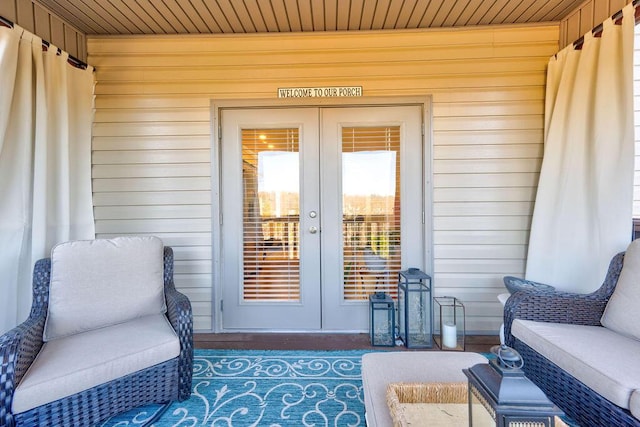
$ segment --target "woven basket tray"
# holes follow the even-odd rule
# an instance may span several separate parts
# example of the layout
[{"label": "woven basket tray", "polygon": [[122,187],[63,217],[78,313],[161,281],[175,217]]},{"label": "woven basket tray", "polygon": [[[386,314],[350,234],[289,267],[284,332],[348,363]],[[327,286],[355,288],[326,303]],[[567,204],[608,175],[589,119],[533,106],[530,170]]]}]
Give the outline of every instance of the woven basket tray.
[{"label": "woven basket tray", "polygon": [[[464,426],[468,425],[468,387],[466,382],[459,383],[390,383],[387,388],[387,402],[394,427],[404,427],[428,425],[432,427],[441,427]],[[555,427],[569,427],[559,418],[555,416]]]},{"label": "woven basket tray", "polygon": [[468,410],[467,406],[468,398],[466,381],[460,383],[390,383],[387,388],[387,401],[394,427],[403,427],[424,425],[427,419],[429,427],[468,425]]}]

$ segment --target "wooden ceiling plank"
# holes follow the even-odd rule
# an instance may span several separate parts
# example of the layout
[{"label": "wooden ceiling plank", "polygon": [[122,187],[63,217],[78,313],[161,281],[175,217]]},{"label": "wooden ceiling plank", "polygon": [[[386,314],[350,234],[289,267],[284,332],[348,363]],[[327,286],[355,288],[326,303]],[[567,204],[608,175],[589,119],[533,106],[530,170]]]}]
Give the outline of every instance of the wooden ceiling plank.
[{"label": "wooden ceiling plank", "polygon": [[496,16],[502,9],[506,7],[510,0],[496,0],[493,4],[487,11],[483,17],[479,20],[479,25],[487,25],[494,24]]},{"label": "wooden ceiling plank", "polygon": [[141,33],[141,29],[134,23],[120,10],[112,5],[112,3],[108,0],[94,0],[93,3],[94,3],[108,14],[108,16],[101,14],[105,19],[109,20],[116,28],[120,28],[123,32],[119,34],[136,34]]},{"label": "wooden ceiling plank", "polygon": [[348,13],[349,17],[348,23],[347,30],[359,30],[360,28],[363,12],[363,8],[364,0],[350,0],[350,9]]},{"label": "wooden ceiling plank", "polygon": [[262,18],[266,26],[268,32],[280,32],[282,31],[276,18],[276,13],[273,7],[271,0],[257,0],[257,4],[261,12]]},{"label": "wooden ceiling plank", "polygon": [[284,0],[284,5],[286,9],[286,13],[290,27],[292,32],[302,32],[302,26],[301,22],[300,13],[297,0]]},{"label": "wooden ceiling plank", "polygon": [[238,5],[236,9],[242,21],[246,20],[244,13],[245,9],[247,15],[255,28],[255,32],[261,33],[270,31],[268,26],[266,22],[261,9],[258,4],[257,0],[244,0],[243,5]]},{"label": "wooden ceiling plank", "polygon": [[314,31],[325,31],[326,29],[325,16],[324,12],[325,8],[324,4],[324,0],[311,0],[311,6],[313,25]]},{"label": "wooden ceiling plank", "polygon": [[[26,3],[40,5],[84,33],[110,35],[121,34],[227,33],[284,32],[395,29],[482,25],[556,22],[575,12],[579,6],[599,17],[603,12],[602,1],[591,9],[583,5],[584,0],[342,0],[19,0]],[[624,4],[629,0],[610,0],[604,2],[610,8],[618,4]]]},{"label": "wooden ceiling plank", "polygon": [[118,30],[108,21],[103,18],[96,10],[95,5],[95,1],[91,1],[85,4],[66,0],[41,0],[40,3],[64,20],[71,23],[79,29],[87,34],[118,34]]},{"label": "wooden ceiling plank", "polygon": [[419,0],[405,0],[399,13],[396,23],[397,26],[401,28],[407,28],[409,21],[417,6]]},{"label": "wooden ceiling plank", "polygon": [[135,0],[139,8],[140,8],[161,28],[161,32],[158,34],[172,34],[176,32],[174,28],[171,25],[165,18],[157,9],[151,1],[147,1]]},{"label": "wooden ceiling plank", "polygon": [[311,8],[311,4],[307,1],[301,1],[303,2],[298,2],[299,14],[302,30],[303,31],[314,31],[312,12]]},{"label": "wooden ceiling plank", "polygon": [[507,23],[508,18],[513,16],[517,17],[521,14],[524,9],[525,11],[527,7],[530,3],[530,0],[511,0],[507,5],[496,14],[494,21],[496,24],[501,23]]},{"label": "wooden ceiling plank", "polygon": [[[215,3],[218,7],[218,10],[222,12],[222,14],[225,18],[231,28],[231,33],[240,33],[255,32],[255,28],[251,22],[247,22],[239,16],[230,0],[216,0]],[[215,13],[214,11],[214,16],[219,16]]]},{"label": "wooden ceiling plank", "polygon": [[180,4],[177,0],[162,0],[158,5],[158,7],[165,16],[171,18],[172,26],[177,29],[180,28],[179,33],[197,33],[200,31],[187,15]]},{"label": "wooden ceiling plank", "polygon": [[348,1],[337,1],[337,8],[336,16],[337,14],[336,23],[336,29],[340,31],[344,31],[349,30],[352,20],[353,5],[354,1],[350,0]]},{"label": "wooden ceiling plank", "polygon": [[467,21],[465,25],[480,25],[481,21],[487,13],[493,6],[497,0],[482,0],[476,9],[471,15]]},{"label": "wooden ceiling plank", "polygon": [[359,30],[371,30],[373,27],[373,20],[377,5],[377,0],[364,0],[362,7],[362,11]]},{"label": "wooden ceiling plank", "polygon": [[135,2],[120,0],[111,0],[114,6],[120,10],[128,16],[130,20],[135,21],[135,25],[140,29],[140,33],[145,34],[162,34],[164,31],[155,21],[149,17],[143,9]]},{"label": "wooden ceiling plank", "polygon": [[189,33],[195,30],[196,28],[182,11],[182,9],[175,4],[175,0],[162,0],[153,2],[153,3],[160,13],[169,23],[174,30],[173,33],[184,34]]},{"label": "wooden ceiling plank", "polygon": [[462,11],[461,11],[453,25],[458,26],[463,26],[467,25],[473,16],[478,10],[478,9],[482,7],[483,3],[489,3],[487,9],[492,2],[485,0],[471,0]]},{"label": "wooden ceiling plank", "polygon": [[443,0],[431,0],[428,5],[428,6],[423,15],[421,22],[418,24],[418,28],[427,28],[431,27],[439,11],[443,5]]},{"label": "wooden ceiling plank", "polygon": [[535,1],[529,2],[529,7],[525,10],[522,13],[518,18],[518,22],[530,22],[533,16],[537,14],[541,9],[546,7],[547,4],[554,0],[546,0],[544,1]]},{"label": "wooden ceiling plank", "polygon": [[469,5],[470,0],[460,0],[455,2],[454,6],[452,7],[447,15],[442,22],[441,27],[453,27],[457,21],[459,17],[465,10]]},{"label": "wooden ceiling plank", "polygon": [[[349,0],[342,0],[342,8],[339,7],[339,0],[324,0],[324,12],[325,16],[324,20],[325,24],[325,31],[334,31],[338,29],[346,29],[346,26],[348,22],[349,6]],[[343,16],[342,20],[344,24],[342,28],[339,27],[339,21],[342,14]]]},{"label": "wooden ceiling plank", "polygon": [[407,24],[407,28],[419,28],[421,22],[422,22],[426,12],[430,3],[430,0],[418,0],[418,1],[411,15]]},{"label": "wooden ceiling plank", "polygon": [[203,34],[212,32],[207,24],[204,19],[194,5],[194,2],[191,0],[185,0],[180,3],[183,11],[188,17],[195,27],[197,32]]},{"label": "wooden ceiling plank", "polygon": [[284,0],[271,0],[273,11],[277,26],[281,32],[291,32],[292,30],[290,23],[290,19],[288,13]]},{"label": "wooden ceiling plank", "polygon": [[371,29],[378,30],[384,28],[385,21],[388,14],[389,9],[391,0],[378,0],[371,27]]},{"label": "wooden ceiling plank", "polygon": [[536,22],[555,21],[561,20],[578,6],[574,7],[575,1],[571,0],[551,0],[542,7],[530,18]]},{"label": "wooden ceiling plank", "polygon": [[[212,33],[231,33],[232,30],[229,24],[226,20],[223,14],[216,3],[205,0],[191,0],[192,4],[205,23]],[[211,8],[208,6],[211,5]]]},{"label": "wooden ceiling plank", "polygon": [[385,20],[383,24],[383,29],[395,29],[398,21],[399,16],[404,6],[404,0],[391,0]]}]

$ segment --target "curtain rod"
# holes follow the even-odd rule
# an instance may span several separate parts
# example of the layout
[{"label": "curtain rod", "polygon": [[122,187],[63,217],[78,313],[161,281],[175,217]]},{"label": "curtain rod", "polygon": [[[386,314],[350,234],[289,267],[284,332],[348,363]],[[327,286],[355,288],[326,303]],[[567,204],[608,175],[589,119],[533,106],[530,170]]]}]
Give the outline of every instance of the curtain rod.
[{"label": "curtain rod", "polygon": [[[82,69],[87,69],[88,64],[73,56],[69,54],[67,62],[71,65],[77,68]],[[14,28],[14,23],[11,21],[1,16],[0,17],[0,26],[4,26],[10,28]],[[51,44],[47,40],[42,39],[42,47],[45,52],[50,48]],[[59,47],[57,50],[57,55],[61,55],[62,51]]]},{"label": "curtain rod", "polygon": [[[640,3],[640,0],[633,0],[631,3],[635,9],[635,22],[637,25],[640,21],[640,8],[637,7]],[[623,13],[622,9],[615,13],[611,17],[616,25],[620,25],[622,21]],[[594,37],[601,37],[603,29],[603,22],[594,27],[591,31]],[[582,36],[572,43],[574,50],[581,50],[584,42],[584,36]]]}]

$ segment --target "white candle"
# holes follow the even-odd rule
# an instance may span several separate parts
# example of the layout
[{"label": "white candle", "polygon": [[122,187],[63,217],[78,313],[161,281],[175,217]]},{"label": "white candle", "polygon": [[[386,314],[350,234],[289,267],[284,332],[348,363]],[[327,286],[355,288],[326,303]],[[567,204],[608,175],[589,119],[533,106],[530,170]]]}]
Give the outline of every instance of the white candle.
[{"label": "white candle", "polygon": [[442,346],[449,348],[457,348],[457,331],[456,324],[448,322],[442,324]]}]

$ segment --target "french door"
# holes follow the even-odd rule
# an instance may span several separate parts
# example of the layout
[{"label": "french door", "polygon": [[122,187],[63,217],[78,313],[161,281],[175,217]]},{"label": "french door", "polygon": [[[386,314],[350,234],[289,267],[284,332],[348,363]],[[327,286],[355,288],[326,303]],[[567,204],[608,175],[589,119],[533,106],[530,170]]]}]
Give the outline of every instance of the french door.
[{"label": "french door", "polygon": [[368,329],[368,295],[377,290],[395,293],[398,271],[410,266],[422,267],[424,260],[424,228],[422,114],[420,106],[392,106],[388,107],[348,107],[245,109],[221,109],[221,170],[221,299],[223,330],[286,330],[363,331]]}]

